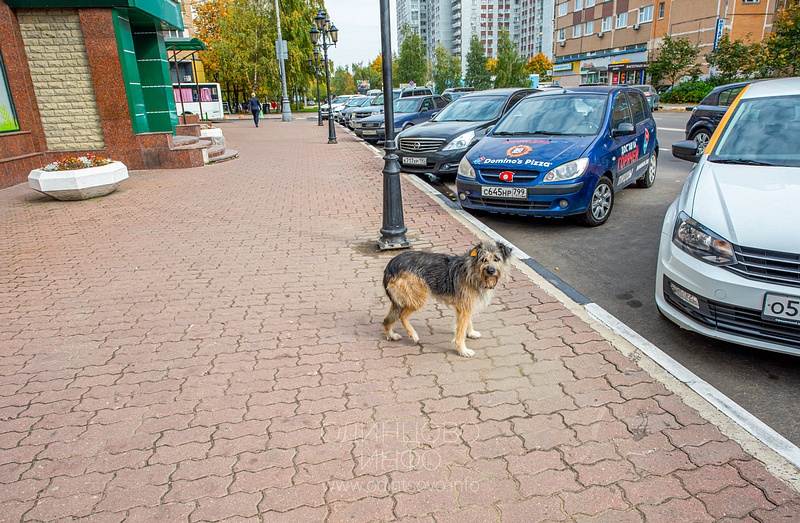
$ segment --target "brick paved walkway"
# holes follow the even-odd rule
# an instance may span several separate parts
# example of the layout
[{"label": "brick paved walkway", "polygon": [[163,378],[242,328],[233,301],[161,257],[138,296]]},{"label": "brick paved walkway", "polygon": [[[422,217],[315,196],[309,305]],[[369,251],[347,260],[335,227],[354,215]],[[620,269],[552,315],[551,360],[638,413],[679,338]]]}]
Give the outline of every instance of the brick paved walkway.
[{"label": "brick paved walkway", "polygon": [[[341,130],[338,145],[327,145],[327,129],[305,119],[287,123],[271,119],[255,130],[248,120],[221,123],[230,146],[240,151],[239,160],[191,170],[136,172],[111,196],[82,202],[53,202],[21,184],[0,193],[0,521],[199,522],[434,521],[438,522],[543,521],[617,522],[798,521],[800,497],[756,460],[518,270],[474,323],[485,337],[467,343],[478,355],[461,359],[450,348],[453,312],[431,303],[413,318],[422,343],[384,341],[379,326],[388,306],[379,281],[390,254],[373,252],[382,219],[381,159]],[[415,248],[463,253],[479,239],[430,197],[404,181],[405,221]]]}]

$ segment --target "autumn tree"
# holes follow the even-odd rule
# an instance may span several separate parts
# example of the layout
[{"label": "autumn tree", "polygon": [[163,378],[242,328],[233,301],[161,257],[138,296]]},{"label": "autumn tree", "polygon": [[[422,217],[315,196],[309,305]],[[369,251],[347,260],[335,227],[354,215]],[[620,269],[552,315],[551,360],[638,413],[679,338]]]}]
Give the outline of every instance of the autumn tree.
[{"label": "autumn tree", "polygon": [[666,79],[671,85],[675,85],[681,77],[687,74],[692,74],[697,67],[697,59],[699,55],[699,49],[684,38],[673,38],[665,34],[661,43],[656,52],[657,58],[649,63],[647,73],[651,76],[653,84],[658,84],[662,79]]},{"label": "autumn tree", "polygon": [[467,65],[466,63],[465,82],[467,86],[475,87],[478,91],[491,88],[491,74],[487,67],[487,59],[485,55],[482,43],[475,33],[470,40],[468,53],[466,57]]},{"label": "autumn tree", "polygon": [[402,40],[402,44],[400,45],[397,60],[397,80],[401,83],[408,83],[412,80],[419,85],[424,85],[427,79],[427,70],[426,49],[423,41],[420,35],[413,30],[407,23],[401,28]]},{"label": "autumn tree", "polygon": [[540,52],[526,63],[525,68],[530,74],[538,74],[540,81],[550,81],[551,77],[547,73],[553,69],[553,63],[544,54]]},{"label": "autumn tree", "polygon": [[460,85],[461,75],[461,62],[459,57],[451,55],[447,49],[440,43],[436,47],[434,53],[435,63],[432,68],[431,76],[435,86],[436,92],[440,93],[449,87]]},{"label": "autumn tree", "polygon": [[336,95],[351,94],[357,93],[354,77],[345,67],[337,67],[330,79],[331,85],[331,93]]},{"label": "autumn tree", "polygon": [[495,76],[494,87],[525,87],[530,84],[529,75],[525,68],[526,62],[520,55],[517,47],[511,38],[509,32],[505,29],[501,29],[499,37],[497,63],[494,70]]},{"label": "autumn tree", "polygon": [[353,76],[356,82],[364,80],[368,83],[370,89],[380,89],[382,85],[382,74],[374,69],[371,63],[365,66],[361,63],[352,64]]},{"label": "autumn tree", "polygon": [[773,22],[773,32],[766,39],[766,62],[769,69],[777,76],[786,77],[796,76],[800,74],[800,35],[800,5],[793,1],[790,5],[778,11]]}]

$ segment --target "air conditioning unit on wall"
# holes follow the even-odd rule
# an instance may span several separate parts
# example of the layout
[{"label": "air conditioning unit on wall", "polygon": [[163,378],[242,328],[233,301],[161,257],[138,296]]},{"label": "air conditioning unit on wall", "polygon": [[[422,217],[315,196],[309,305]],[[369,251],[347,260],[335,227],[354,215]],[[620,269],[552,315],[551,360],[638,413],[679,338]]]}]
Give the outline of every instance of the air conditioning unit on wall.
[{"label": "air conditioning unit on wall", "polygon": [[604,34],[603,32],[599,32],[598,34],[597,32],[597,37],[599,38],[603,38]]},{"label": "air conditioning unit on wall", "polygon": [[639,30],[640,27],[639,24],[634,24],[633,27],[634,30]]},{"label": "air conditioning unit on wall", "polygon": [[559,46],[564,47],[565,45],[565,41],[561,40],[563,41],[559,41],[558,44]]}]

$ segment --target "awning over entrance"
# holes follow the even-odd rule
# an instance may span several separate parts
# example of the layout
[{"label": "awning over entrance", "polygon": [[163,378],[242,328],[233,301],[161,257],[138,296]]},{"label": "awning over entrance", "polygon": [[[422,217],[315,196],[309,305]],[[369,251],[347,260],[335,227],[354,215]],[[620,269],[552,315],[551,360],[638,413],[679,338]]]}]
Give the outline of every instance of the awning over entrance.
[{"label": "awning over entrance", "polygon": [[164,40],[165,46],[169,49],[177,51],[197,51],[206,50],[205,44],[197,38],[172,38],[166,37]]}]

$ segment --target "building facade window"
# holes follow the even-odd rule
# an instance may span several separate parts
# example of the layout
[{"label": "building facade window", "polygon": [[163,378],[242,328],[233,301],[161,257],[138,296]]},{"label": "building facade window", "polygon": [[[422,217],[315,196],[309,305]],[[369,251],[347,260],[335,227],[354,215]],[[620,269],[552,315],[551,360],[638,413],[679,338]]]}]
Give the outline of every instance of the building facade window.
[{"label": "building facade window", "polygon": [[5,132],[20,131],[19,123],[11,94],[2,54],[0,51],[0,133]]},{"label": "building facade window", "polygon": [[612,27],[613,20],[611,16],[603,18],[602,23],[602,31],[605,32],[611,31]]},{"label": "building facade window", "polygon": [[574,11],[580,11],[583,7],[583,0],[574,0]]},{"label": "building facade window", "polygon": [[596,0],[586,0],[585,3],[587,8],[589,8],[595,6],[596,2]]},{"label": "building facade window", "polygon": [[659,11],[658,18],[659,20],[664,18],[665,14],[665,2],[660,2],[659,5]]},{"label": "building facade window", "polygon": [[594,33],[594,21],[589,21],[584,23],[584,34],[586,35],[590,35]]},{"label": "building facade window", "polygon": [[617,15],[616,24],[616,28],[618,29],[627,27],[628,23],[628,14],[626,11],[625,13],[621,13]]},{"label": "building facade window", "polygon": [[573,29],[572,34],[573,38],[579,38],[581,35],[581,26],[582,25],[578,24],[573,26]]},{"label": "building facade window", "polygon": [[558,5],[558,15],[559,17],[564,16],[567,14],[568,10],[568,2],[564,2],[564,3]]},{"label": "building facade window", "polygon": [[558,30],[558,39],[559,41],[563,41],[566,40],[566,28],[562,28]]},{"label": "building facade window", "polygon": [[650,22],[653,20],[653,14],[654,8],[651,4],[650,6],[640,7],[638,11],[638,23],[640,24]]}]

